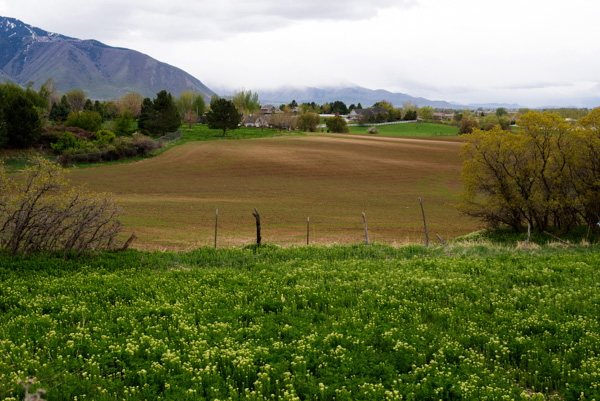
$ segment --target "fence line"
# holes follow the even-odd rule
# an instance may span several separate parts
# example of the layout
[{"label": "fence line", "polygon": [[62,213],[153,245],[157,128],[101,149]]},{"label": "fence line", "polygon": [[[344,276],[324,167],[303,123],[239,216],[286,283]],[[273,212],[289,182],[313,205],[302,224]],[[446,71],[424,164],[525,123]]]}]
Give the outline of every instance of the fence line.
[{"label": "fence line", "polygon": [[390,125],[399,124],[412,123],[416,123],[419,121],[417,120],[401,120],[403,121],[398,121],[379,123],[372,123],[356,124],[352,124],[350,125],[361,126],[377,126]]},{"label": "fence line", "polygon": [[176,140],[182,137],[182,130],[180,129],[174,132],[160,137],[155,140],[156,142],[165,143],[171,142]]}]

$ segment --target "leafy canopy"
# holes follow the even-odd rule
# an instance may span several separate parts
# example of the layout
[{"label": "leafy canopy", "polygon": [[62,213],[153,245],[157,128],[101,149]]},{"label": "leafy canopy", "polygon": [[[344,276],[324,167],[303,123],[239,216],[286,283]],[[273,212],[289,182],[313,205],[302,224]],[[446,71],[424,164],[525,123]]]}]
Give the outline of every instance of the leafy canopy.
[{"label": "leafy canopy", "polygon": [[476,130],[468,136],[462,155],[464,159],[462,178],[466,187],[457,208],[467,215],[481,219],[490,227],[506,225],[518,231],[528,224],[543,231],[552,226],[565,231],[585,223],[592,229],[597,229],[600,212],[600,151],[600,107],[582,119],[579,126],[572,126],[556,114],[532,111],[522,116],[518,123],[520,134],[512,134],[497,126],[488,131]]}]

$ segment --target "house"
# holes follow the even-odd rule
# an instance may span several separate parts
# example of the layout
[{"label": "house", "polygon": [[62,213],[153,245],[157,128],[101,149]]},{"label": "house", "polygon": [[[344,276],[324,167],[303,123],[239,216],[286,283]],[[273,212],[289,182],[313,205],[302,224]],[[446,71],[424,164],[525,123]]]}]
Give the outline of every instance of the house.
[{"label": "house", "polygon": [[271,114],[279,112],[280,110],[279,108],[272,105],[261,105],[260,112],[261,112],[266,115],[271,115]]},{"label": "house", "polygon": [[262,112],[258,112],[250,115],[242,121],[241,125],[247,127],[267,127],[269,124],[269,115]]},{"label": "house", "polygon": [[450,113],[439,113],[439,112],[433,114],[433,120],[441,121],[443,120],[450,121],[448,120],[453,120],[454,116],[454,114]]},{"label": "house", "polygon": [[354,109],[349,113],[348,118],[351,121],[357,121],[363,118],[369,118],[372,116],[374,117],[380,114],[387,115],[387,110],[379,106],[366,109]]}]

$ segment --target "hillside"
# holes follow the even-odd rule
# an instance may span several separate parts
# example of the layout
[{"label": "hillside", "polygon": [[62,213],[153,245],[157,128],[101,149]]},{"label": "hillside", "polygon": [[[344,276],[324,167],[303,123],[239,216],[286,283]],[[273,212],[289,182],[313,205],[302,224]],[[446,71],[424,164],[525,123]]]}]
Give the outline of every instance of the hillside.
[{"label": "hillside", "polygon": [[298,103],[307,102],[315,102],[319,104],[340,100],[348,105],[361,103],[365,108],[373,104],[382,100],[387,100],[395,105],[399,106],[408,101],[415,103],[420,106],[431,106],[437,108],[456,108],[462,106],[445,101],[437,100],[431,100],[420,97],[415,97],[401,93],[394,93],[383,89],[373,90],[357,86],[342,88],[338,87],[326,88],[302,87],[286,87],[273,90],[259,90],[261,103],[265,104],[270,103],[274,104],[289,103],[295,99]]},{"label": "hillside", "polygon": [[63,93],[74,88],[83,89],[88,97],[101,100],[117,98],[130,91],[135,91],[152,98],[161,90],[165,89],[177,96],[184,90],[191,90],[203,94],[208,98],[214,93],[199,80],[180,69],[154,59],[137,51],[109,46],[95,40],[83,40],[72,38],[33,27],[13,18],[0,17],[0,81],[10,81],[23,85],[33,82],[36,89],[49,78],[54,78],[57,89]]}]

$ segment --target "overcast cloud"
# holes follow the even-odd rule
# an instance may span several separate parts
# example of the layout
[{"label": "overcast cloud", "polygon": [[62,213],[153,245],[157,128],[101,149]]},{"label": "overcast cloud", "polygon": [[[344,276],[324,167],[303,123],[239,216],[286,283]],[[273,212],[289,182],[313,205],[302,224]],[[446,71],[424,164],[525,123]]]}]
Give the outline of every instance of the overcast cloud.
[{"label": "overcast cloud", "polygon": [[186,70],[213,89],[221,92],[241,88],[257,90],[282,86],[321,86],[356,85],[374,89],[385,89],[428,98],[466,103],[487,102],[517,103],[529,106],[559,105],[600,106],[600,27],[596,22],[600,9],[600,2],[593,0],[573,0],[569,2],[549,0],[507,0],[496,2],[476,0],[379,0],[361,1],[347,0],[325,1],[256,0],[251,2],[239,0],[182,2],[150,0],[86,0],[55,0],[51,2],[0,0],[0,15],[16,18],[45,30],[83,39],[96,39],[109,45],[134,49]]}]

